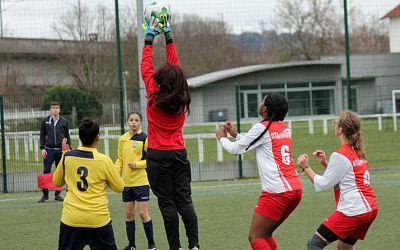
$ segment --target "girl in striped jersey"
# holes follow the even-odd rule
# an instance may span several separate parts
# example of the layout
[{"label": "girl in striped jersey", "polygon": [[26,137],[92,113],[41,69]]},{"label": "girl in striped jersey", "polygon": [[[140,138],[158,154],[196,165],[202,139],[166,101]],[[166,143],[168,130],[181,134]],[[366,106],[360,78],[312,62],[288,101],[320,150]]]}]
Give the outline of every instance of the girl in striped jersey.
[{"label": "girl in striped jersey", "polygon": [[[262,250],[277,249],[276,241],[273,239],[272,234],[277,227],[290,215],[300,202],[302,193],[302,187],[292,157],[291,149],[292,145],[291,140],[291,133],[288,127],[283,122],[288,110],[288,102],[284,96],[277,94],[268,94],[263,100],[259,107],[259,115],[263,117],[263,121],[256,124],[244,135],[239,134],[230,122],[225,123],[224,128],[218,129],[216,135],[225,149],[232,154],[242,154],[249,150],[254,151],[256,156],[262,188],[262,192],[253,214],[249,236],[249,240],[253,250]],[[237,140],[232,142],[226,138],[228,133]]]},{"label": "girl in striped jersey", "polygon": [[375,196],[370,183],[370,176],[368,170],[368,164],[366,154],[362,145],[361,124],[360,120],[355,113],[348,111],[343,111],[335,121],[335,134],[340,140],[342,146],[331,155],[329,162],[325,159],[325,152],[321,150],[317,150],[313,154],[316,158],[326,169],[323,175],[317,175],[309,166],[309,159],[306,154],[300,155],[297,160],[299,166],[313,183],[316,191],[323,191],[331,188],[338,184],[340,189],[340,196],[336,211],[329,216],[320,226],[315,233],[308,241],[308,250],[322,249],[331,242],[338,240],[338,249],[352,249],[358,239],[364,239],[368,229],[376,217],[378,209]]}]

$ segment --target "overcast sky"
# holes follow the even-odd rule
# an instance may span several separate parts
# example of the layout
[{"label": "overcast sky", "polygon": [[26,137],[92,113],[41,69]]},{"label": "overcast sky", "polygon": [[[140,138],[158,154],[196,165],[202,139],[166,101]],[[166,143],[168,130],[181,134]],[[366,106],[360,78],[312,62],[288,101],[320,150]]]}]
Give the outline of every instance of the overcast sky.
[{"label": "overcast sky", "polygon": [[[181,13],[196,13],[199,15],[217,19],[222,19],[230,24],[234,33],[240,33],[246,31],[259,31],[261,26],[261,22],[265,23],[265,28],[270,28],[271,21],[275,14],[277,2],[286,0],[164,0],[171,8],[172,13],[176,12]],[[5,36],[36,38],[53,38],[55,37],[50,26],[64,13],[70,9],[74,5],[77,7],[79,0],[0,0],[1,4],[1,19]],[[361,10],[366,17],[372,16],[381,17],[400,3],[400,0],[348,0],[348,5],[355,6]],[[100,4],[114,11],[114,0],[80,0],[81,5],[87,6],[93,10],[96,5]],[[128,7],[133,10],[136,9],[136,0],[119,0],[120,9],[124,9]],[[343,0],[337,0],[338,6],[342,5]],[[145,5],[153,0],[144,0]]]}]

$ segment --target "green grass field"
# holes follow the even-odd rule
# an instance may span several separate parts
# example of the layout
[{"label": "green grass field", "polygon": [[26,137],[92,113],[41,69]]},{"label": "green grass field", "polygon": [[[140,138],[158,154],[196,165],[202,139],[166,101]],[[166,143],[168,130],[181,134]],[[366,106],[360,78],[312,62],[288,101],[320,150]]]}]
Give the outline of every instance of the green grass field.
[{"label": "green grass field", "polygon": [[[237,180],[213,182],[201,182],[193,183],[193,197],[199,220],[201,249],[208,250],[250,249],[247,239],[248,230],[254,207],[257,201],[260,191],[259,179]],[[40,204],[36,202],[42,193],[37,192],[33,193],[22,193],[0,194],[0,249],[56,249],[58,240],[59,224],[62,208],[62,204],[51,201],[45,204]],[[372,183],[378,199],[379,213],[365,240],[357,243],[357,249],[369,250],[384,249],[396,249],[399,232],[400,220],[398,214],[398,208],[400,204],[400,170],[371,171]],[[306,242],[320,224],[334,209],[333,193],[329,191],[317,194],[313,189],[311,183],[302,177],[304,190],[301,204],[288,219],[274,234],[277,238],[279,250],[291,250],[306,249]],[[119,248],[123,248],[126,243],[126,239],[123,207],[120,194],[109,193],[110,207],[116,241]],[[162,221],[154,195],[150,205],[150,210],[153,220],[156,240],[158,249],[163,250],[168,249]],[[137,249],[145,249],[146,242],[142,226],[137,222]],[[182,245],[187,247],[185,234],[182,229],[181,234]],[[336,249],[333,244],[325,249]]]},{"label": "green grass field", "polygon": [[[378,130],[377,119],[363,119],[363,132],[365,140],[365,145],[369,160],[369,164],[371,168],[376,168],[400,166],[400,153],[399,132],[393,132],[393,119],[387,118],[383,120],[382,131]],[[311,153],[316,149],[323,149],[329,154],[339,147],[339,140],[335,137],[332,123],[328,125],[328,134],[323,134],[322,121],[314,121],[314,134],[309,134],[308,129],[308,123],[300,121],[292,122],[292,137],[293,145],[292,150],[294,158],[303,153]],[[10,143],[10,153],[11,159],[7,161],[7,172],[42,170],[42,163],[40,157],[38,162],[34,161],[33,151],[29,151],[29,160],[25,162],[23,152],[24,148],[22,139],[19,143],[19,159],[15,160],[15,149],[12,143]],[[217,142],[215,138],[204,138],[204,162],[217,162]],[[185,141],[188,153],[188,157],[191,162],[195,163],[199,161],[198,139],[194,139],[186,138]],[[184,135],[200,133],[215,133],[215,126],[203,126],[184,128]],[[116,161],[117,151],[117,145],[118,141],[115,139],[109,139],[109,154],[112,159]],[[234,161],[238,158],[224,151],[223,156],[224,161]],[[244,155],[244,159],[254,159],[254,154],[248,153]],[[99,152],[104,152],[104,145],[102,141],[98,146]],[[249,124],[242,124],[243,131],[247,131],[251,125]],[[79,145],[75,139],[72,146],[75,148]]]}]

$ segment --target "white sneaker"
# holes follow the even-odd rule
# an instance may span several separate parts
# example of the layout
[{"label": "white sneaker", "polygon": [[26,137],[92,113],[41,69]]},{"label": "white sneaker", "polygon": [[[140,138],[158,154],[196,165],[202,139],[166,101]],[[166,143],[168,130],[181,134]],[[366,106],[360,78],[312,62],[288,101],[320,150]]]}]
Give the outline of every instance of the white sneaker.
[{"label": "white sneaker", "polygon": [[191,249],[192,250],[198,250],[200,249],[196,246]]}]

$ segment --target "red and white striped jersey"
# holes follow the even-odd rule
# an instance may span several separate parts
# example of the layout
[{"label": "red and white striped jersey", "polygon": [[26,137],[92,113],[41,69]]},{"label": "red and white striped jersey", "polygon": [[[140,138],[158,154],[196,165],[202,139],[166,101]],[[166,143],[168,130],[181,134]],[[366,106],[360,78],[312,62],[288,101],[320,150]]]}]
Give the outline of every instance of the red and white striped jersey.
[{"label": "red and white striped jersey", "polygon": [[315,191],[322,191],[331,188],[337,184],[339,184],[340,190],[340,198],[337,206],[337,210],[348,216],[353,216],[363,214],[378,209],[376,198],[370,183],[370,177],[368,169],[368,164],[367,160],[361,159],[354,149],[346,144],[343,144],[338,150],[331,155],[327,168],[323,175],[316,175],[314,179]]},{"label": "red and white striped jersey", "polygon": [[[278,121],[273,121],[268,131],[256,142],[248,149],[255,152],[263,192],[264,191],[274,193],[282,193],[288,191],[302,189],[301,183],[292,158],[291,147],[292,147],[290,130],[285,123]],[[238,134],[235,143],[226,138],[222,138],[220,141],[223,147],[231,154],[242,154],[246,152],[246,148],[265,130],[269,122],[270,121],[264,121],[254,125],[245,135]]]}]

